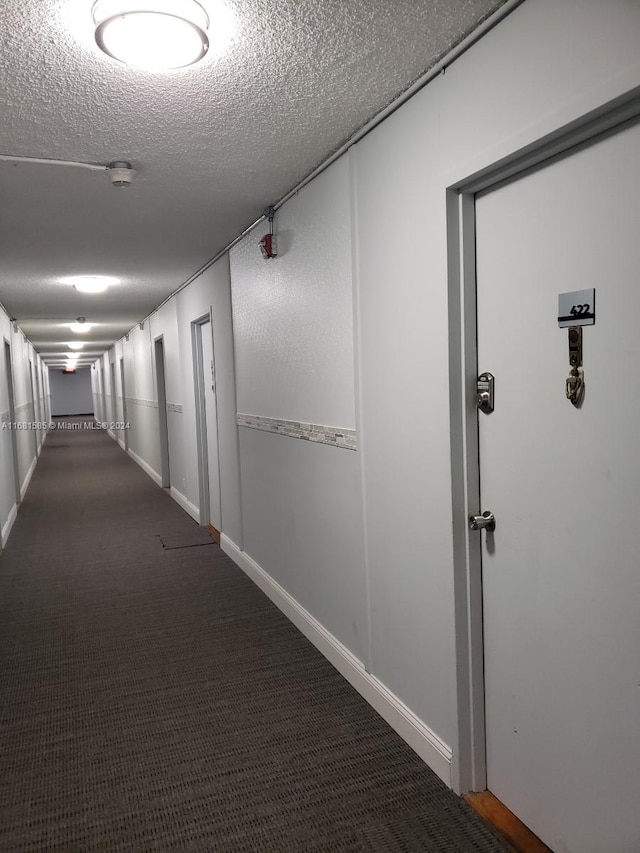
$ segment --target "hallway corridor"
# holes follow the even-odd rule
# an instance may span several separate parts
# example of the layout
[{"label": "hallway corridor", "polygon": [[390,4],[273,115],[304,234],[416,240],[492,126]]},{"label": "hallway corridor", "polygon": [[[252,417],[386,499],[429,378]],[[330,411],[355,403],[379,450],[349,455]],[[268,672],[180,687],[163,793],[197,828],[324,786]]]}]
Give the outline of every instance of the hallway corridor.
[{"label": "hallway corridor", "polygon": [[302,851],[468,851],[496,853],[504,848],[212,541],[184,547],[203,538],[193,521],[102,432],[58,430],[50,433],[0,566],[0,852],[15,853],[30,851]]}]

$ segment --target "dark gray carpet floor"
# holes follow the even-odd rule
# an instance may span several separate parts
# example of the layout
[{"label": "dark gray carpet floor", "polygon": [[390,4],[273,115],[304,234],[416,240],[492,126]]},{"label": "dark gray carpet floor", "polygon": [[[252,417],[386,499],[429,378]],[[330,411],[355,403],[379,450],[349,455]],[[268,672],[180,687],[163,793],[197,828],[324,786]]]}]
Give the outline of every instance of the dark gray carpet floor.
[{"label": "dark gray carpet floor", "polygon": [[215,544],[164,549],[160,537],[189,541],[195,527],[191,519],[102,432],[51,432],[0,565],[0,851],[245,851],[337,853],[344,851],[470,851],[496,853],[504,849],[457,797],[450,792]]}]

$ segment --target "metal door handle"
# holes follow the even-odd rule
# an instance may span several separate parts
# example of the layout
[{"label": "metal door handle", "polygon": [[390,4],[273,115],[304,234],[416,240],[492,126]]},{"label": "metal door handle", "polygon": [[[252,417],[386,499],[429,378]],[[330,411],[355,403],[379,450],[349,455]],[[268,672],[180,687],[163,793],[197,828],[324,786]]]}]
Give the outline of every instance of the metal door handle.
[{"label": "metal door handle", "polygon": [[485,530],[488,532],[492,532],[495,530],[496,522],[494,515],[491,511],[485,511],[482,515],[469,517],[469,527],[473,530]]}]

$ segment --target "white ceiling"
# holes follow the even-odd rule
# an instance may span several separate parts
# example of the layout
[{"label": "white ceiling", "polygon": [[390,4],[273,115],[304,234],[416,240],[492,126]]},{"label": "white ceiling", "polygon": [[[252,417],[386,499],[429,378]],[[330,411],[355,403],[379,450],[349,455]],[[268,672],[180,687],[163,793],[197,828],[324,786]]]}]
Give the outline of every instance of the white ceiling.
[{"label": "white ceiling", "polygon": [[[276,201],[503,3],[498,0],[223,0],[236,32],[224,49],[215,44],[202,62],[192,68],[154,74],[125,67],[101,53],[94,41],[90,0],[3,0],[0,9],[0,154],[107,164],[114,160],[129,160],[140,173],[136,183],[128,189],[113,189],[104,173],[58,166],[0,162],[0,300],[47,360],[66,349],[63,343],[76,337],[61,325],[81,315],[98,324],[87,337],[96,356],[124,334],[262,213],[265,206]],[[86,296],[58,280],[76,274],[107,274],[121,278],[121,284],[102,295]],[[200,0],[212,17],[212,34],[221,0]]]}]

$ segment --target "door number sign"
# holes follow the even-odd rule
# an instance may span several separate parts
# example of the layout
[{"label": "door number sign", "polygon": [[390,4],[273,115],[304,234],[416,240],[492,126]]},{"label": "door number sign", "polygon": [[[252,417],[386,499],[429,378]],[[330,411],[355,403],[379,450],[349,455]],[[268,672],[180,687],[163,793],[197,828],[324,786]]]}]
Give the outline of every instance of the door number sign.
[{"label": "door number sign", "polygon": [[595,322],[595,289],[590,289],[559,294],[558,309],[558,323],[561,328],[576,326],[593,325]]}]

